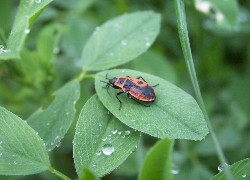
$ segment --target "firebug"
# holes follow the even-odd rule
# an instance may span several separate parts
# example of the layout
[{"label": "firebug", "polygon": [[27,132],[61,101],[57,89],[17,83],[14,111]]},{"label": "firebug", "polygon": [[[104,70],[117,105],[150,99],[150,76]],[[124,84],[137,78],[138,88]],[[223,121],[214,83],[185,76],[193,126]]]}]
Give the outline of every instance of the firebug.
[{"label": "firebug", "polygon": [[156,94],[153,88],[154,87],[158,86],[160,84],[157,84],[153,86],[151,86],[140,76],[136,78],[133,78],[129,76],[121,76],[108,79],[107,75],[106,73],[106,78],[108,81],[109,82],[101,81],[102,82],[106,83],[106,86],[102,88],[108,89],[107,90],[108,94],[109,93],[108,90],[110,86],[116,89],[121,89],[122,91],[117,93],[116,96],[116,97],[120,104],[119,109],[120,110],[122,106],[122,103],[118,96],[124,93],[126,93],[128,97],[132,99],[136,102],[146,107],[148,107],[151,105],[142,103],[143,102],[154,102],[156,99]]}]

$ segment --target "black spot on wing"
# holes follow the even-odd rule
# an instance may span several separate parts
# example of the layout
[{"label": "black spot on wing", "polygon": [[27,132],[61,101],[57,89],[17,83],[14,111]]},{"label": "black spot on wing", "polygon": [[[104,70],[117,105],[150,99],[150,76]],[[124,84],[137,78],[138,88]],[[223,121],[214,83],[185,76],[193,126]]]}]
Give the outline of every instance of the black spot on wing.
[{"label": "black spot on wing", "polygon": [[119,78],[117,84],[123,84],[125,80],[125,78]]}]

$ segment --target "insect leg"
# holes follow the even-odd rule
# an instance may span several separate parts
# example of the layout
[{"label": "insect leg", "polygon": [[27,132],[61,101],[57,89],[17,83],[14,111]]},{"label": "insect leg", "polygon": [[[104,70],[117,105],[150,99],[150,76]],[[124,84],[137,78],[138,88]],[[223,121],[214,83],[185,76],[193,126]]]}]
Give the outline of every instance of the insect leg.
[{"label": "insect leg", "polygon": [[160,84],[157,84],[153,86],[151,87],[155,87],[159,85]]},{"label": "insect leg", "polygon": [[135,79],[141,79],[145,82],[147,83],[147,81],[142,77],[140,76]]},{"label": "insect leg", "polygon": [[116,94],[116,97],[120,104],[119,107],[119,111],[121,109],[122,103],[120,99],[117,97],[125,92],[122,92],[124,91],[120,92]]},{"label": "insect leg", "polygon": [[129,98],[133,100],[139,104],[146,107],[150,107],[150,105],[141,103],[142,102],[135,100],[137,99],[131,98],[133,97],[129,94],[127,94],[128,98]]}]

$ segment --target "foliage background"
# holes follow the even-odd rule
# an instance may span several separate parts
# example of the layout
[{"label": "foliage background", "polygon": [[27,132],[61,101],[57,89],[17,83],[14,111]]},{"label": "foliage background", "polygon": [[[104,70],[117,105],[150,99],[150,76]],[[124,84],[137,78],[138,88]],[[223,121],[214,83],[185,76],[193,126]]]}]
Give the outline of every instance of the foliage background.
[{"label": "foliage background", "polygon": [[[95,28],[104,22],[123,13],[144,10],[154,10],[162,15],[161,32],[150,50],[133,61],[123,66],[129,68],[157,75],[175,84],[194,96],[191,83],[182,54],[176,24],[174,1],[144,0],[112,0],[108,1],[88,0],[63,1],[55,0],[44,10],[33,26],[25,42],[24,48],[21,53],[21,59],[30,61],[29,67],[20,61],[0,61],[0,104],[23,119],[26,119],[41,106],[46,107],[53,100],[52,93],[66,82],[78,75],[82,67],[79,60],[81,56],[83,46]],[[200,12],[197,8],[195,1],[186,1],[187,20],[192,51],[195,62],[196,70],[202,93],[212,123],[221,145],[230,164],[250,156],[250,143],[249,139],[250,121],[250,92],[250,1],[231,1],[232,6],[225,4],[221,7],[231,12],[236,9],[236,24],[229,19],[229,23],[219,24],[213,16],[213,12],[206,14]],[[174,179],[184,179],[188,176],[192,179],[208,179],[218,172],[217,168],[219,164],[212,141],[209,134],[204,141],[198,142],[179,140],[175,141],[173,161],[179,172]],[[123,165],[102,179],[127,179],[136,178],[144,157],[149,148],[155,143],[157,139],[144,135],[139,149]],[[72,140],[75,129],[73,125],[59,147],[52,152],[50,158],[55,167],[71,177],[76,177],[72,156]],[[0,44],[6,46],[6,41],[13,24],[19,2],[15,1],[1,0],[0,5]],[[85,101],[95,92],[93,79],[84,81],[81,85],[81,97],[77,104],[78,114]],[[18,177],[7,177],[11,179],[41,179],[45,178],[52,179],[56,177],[46,172],[34,176]]]}]

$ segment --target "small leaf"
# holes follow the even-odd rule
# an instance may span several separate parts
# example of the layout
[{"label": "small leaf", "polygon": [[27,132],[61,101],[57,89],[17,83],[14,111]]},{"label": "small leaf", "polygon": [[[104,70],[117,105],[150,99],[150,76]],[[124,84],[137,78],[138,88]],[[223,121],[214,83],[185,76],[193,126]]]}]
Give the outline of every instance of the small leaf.
[{"label": "small leaf", "polygon": [[[250,178],[250,158],[248,158],[243,160],[242,160],[235,163],[229,166],[232,174],[235,180],[236,179],[240,179],[244,180],[244,179],[246,180]],[[212,180],[225,180],[226,178],[225,174],[223,171],[213,177]]]},{"label": "small leaf", "polygon": [[165,139],[161,140],[151,149],[144,162],[143,167],[139,176],[139,180],[149,180],[153,179],[162,180],[168,180],[173,179],[171,171],[172,169],[172,158],[173,144],[174,144],[173,140]]},{"label": "small leaf", "polygon": [[132,152],[135,149],[139,139],[139,133],[128,127],[122,123],[111,114],[99,101],[95,94],[92,98],[90,98],[84,106],[79,117],[76,129],[73,148],[75,165],[78,174],[79,176],[83,168],[87,167],[93,171],[97,176],[102,176],[110,172],[119,166]]},{"label": "small leaf", "polygon": [[1,107],[0,108],[0,125],[1,123],[0,130],[0,175],[25,175],[38,173],[47,170],[50,165],[49,158],[44,143],[41,138],[37,135],[35,131],[27,125],[27,123],[12,113]]},{"label": "small leaf", "polygon": [[83,50],[82,56],[82,60],[84,63],[84,69],[94,71],[111,68],[125,63],[135,58],[147,50],[151,46],[159,32],[160,24],[160,16],[157,14],[150,11],[144,11],[130,14],[126,14],[116,18],[107,22],[103,25],[97,28],[87,43]]},{"label": "small leaf", "polygon": [[[106,71],[96,74],[95,87],[99,98],[106,108],[121,121],[130,127],[153,136],[156,137],[162,138],[169,137],[167,138],[182,139],[199,140],[203,139],[208,132],[208,129],[201,110],[193,97],[174,85],[162,79],[155,76],[144,73],[131,70],[123,70],[115,69],[117,70]],[[155,85],[159,83],[159,86],[155,87],[157,98],[155,102],[151,103],[151,107],[145,107],[135,102],[124,94],[119,96],[122,103],[121,111],[119,108],[119,102],[115,96],[115,94],[122,91],[111,88],[109,88],[110,97],[107,91],[103,88],[106,84],[100,81],[104,81],[106,76],[107,73],[109,78],[120,76],[127,76],[136,77],[141,76],[151,85]]]},{"label": "small leaf", "polygon": [[47,109],[39,111],[35,113],[27,120],[29,125],[37,131],[42,139],[45,141],[47,149],[50,151],[60,144],[61,139],[62,139],[70,127],[75,115],[75,104],[78,99],[80,95],[80,87],[78,81],[73,80],[54,93],[56,97],[54,101]]},{"label": "small leaf", "polygon": [[40,1],[32,0],[33,1],[25,0],[21,0],[20,3],[18,10],[17,16],[16,16],[14,24],[9,37],[8,39],[6,51],[0,53],[0,60],[5,60],[19,58],[19,53],[22,47],[27,34],[29,34],[31,26],[37,18],[38,16],[42,11],[52,0],[44,0]]},{"label": "small leaf", "polygon": [[97,180],[98,179],[95,175],[94,173],[93,175],[93,172],[87,168],[83,168],[82,175],[83,176],[79,177],[79,180]]}]

